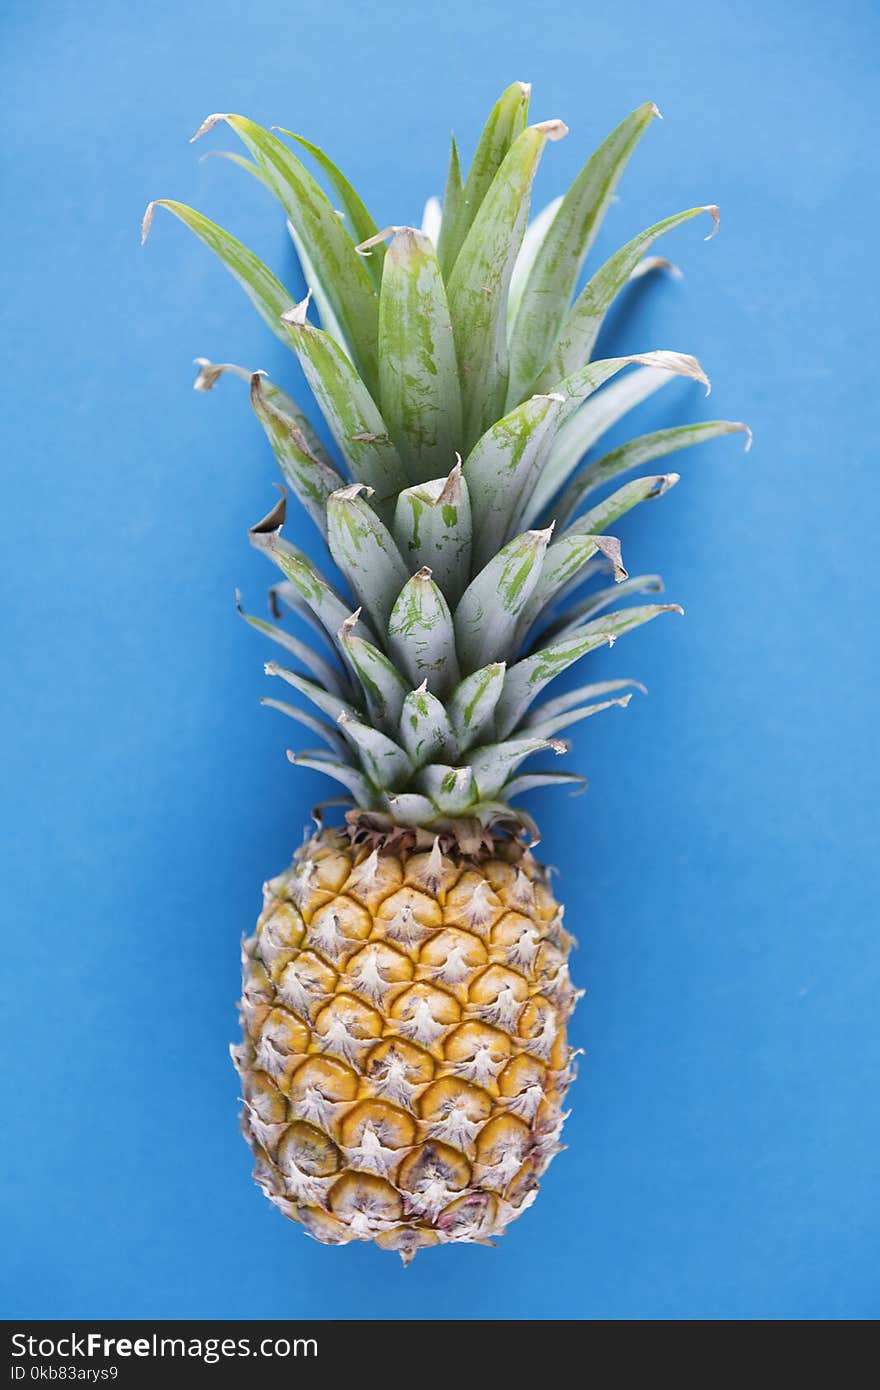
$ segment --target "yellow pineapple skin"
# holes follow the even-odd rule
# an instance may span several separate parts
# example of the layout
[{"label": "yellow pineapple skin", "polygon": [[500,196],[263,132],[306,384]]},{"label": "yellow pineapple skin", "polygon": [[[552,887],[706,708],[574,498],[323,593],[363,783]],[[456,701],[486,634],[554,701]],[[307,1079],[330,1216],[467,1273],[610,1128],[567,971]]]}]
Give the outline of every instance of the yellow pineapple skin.
[{"label": "yellow pineapple skin", "polygon": [[441,851],[439,839],[430,850],[355,845],[346,832],[324,828],[301,848],[289,869],[264,886],[264,905],[255,933],[243,945],[242,1043],[231,1050],[244,1090],[243,1129],[256,1158],[255,1178],[275,1206],[325,1244],[369,1239],[409,1260],[418,1249],[456,1241],[488,1243],[533,1202],[540,1176],[559,1149],[563,1098],[574,1071],[565,1026],[577,996],[567,974],[571,939],[562,927],[562,911],[549,891],[546,873],[519,841],[499,839],[479,857]]}]

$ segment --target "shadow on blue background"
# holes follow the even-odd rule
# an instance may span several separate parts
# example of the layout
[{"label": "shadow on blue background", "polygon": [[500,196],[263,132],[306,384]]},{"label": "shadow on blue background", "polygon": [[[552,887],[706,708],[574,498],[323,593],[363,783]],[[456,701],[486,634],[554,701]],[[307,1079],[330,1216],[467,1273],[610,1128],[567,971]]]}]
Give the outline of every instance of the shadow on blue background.
[{"label": "shadow on blue background", "polygon": [[[383,16],[357,4],[27,4],[12,0],[3,17],[7,215],[0,269],[6,321],[3,422],[7,428],[4,773],[10,789],[4,825],[6,1140],[0,1189],[8,1260],[0,1310],[5,1317],[864,1318],[876,1316],[878,1069],[875,859],[876,370],[868,335],[876,253],[876,12],[869,3],[685,2],[670,7],[435,3]],[[757,443],[748,457],[734,438],[682,455],[676,492],[631,518],[622,533],[631,570],[661,569],[687,620],[665,619],[596,658],[593,671],[642,676],[652,695],[579,731],[574,753],[592,782],[585,800],[534,799],[581,947],[575,975],[589,989],[574,1030],[587,1053],[566,1138],[536,1205],[494,1250],[449,1248],[420,1257],[410,1271],[371,1248],[323,1249],[284,1221],[252,1187],[226,1047],[235,1030],[239,936],[254,920],[262,878],[284,865],[323,784],[284,763],[286,728],[257,708],[266,648],[233,617],[234,585],[256,606],[271,578],[244,531],[272,503],[273,460],[235,380],[203,398],[189,390],[195,355],[265,367],[299,389],[292,364],[209,254],[166,216],[140,252],[138,222],[149,197],[181,197],[227,225],[292,280],[283,226],[258,187],[185,142],[206,112],[227,108],[304,131],[338,157],[383,224],[416,220],[426,194],[440,190],[451,123],[468,151],[496,91],[517,77],[533,81],[535,117],[564,116],[572,135],[547,151],[536,199],[559,192],[606,130],[643,99],[664,111],[634,158],[596,256],[658,217],[700,201],[722,204],[722,235],[706,247],[692,224],[667,242],[686,278],[655,283],[617,318],[615,346],[696,351],[715,382],[713,399],[675,384],[642,413],[643,425],[719,415],[749,420]]]}]

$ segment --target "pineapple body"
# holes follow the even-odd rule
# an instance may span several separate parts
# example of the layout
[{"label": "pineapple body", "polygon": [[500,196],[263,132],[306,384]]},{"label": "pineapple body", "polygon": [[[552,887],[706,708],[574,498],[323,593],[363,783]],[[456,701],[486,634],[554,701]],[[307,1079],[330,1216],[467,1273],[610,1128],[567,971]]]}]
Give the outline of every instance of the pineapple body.
[{"label": "pineapple body", "polygon": [[573,1071],[565,1024],[576,996],[568,977],[569,938],[541,867],[518,842],[500,839],[480,857],[430,850],[354,846],[346,833],[325,829],[303,846],[290,868],[265,886],[263,912],[243,951],[242,1045],[232,1051],[244,1087],[244,1131],[256,1157],[256,1179],[276,1206],[326,1244],[371,1239],[409,1259],[419,1248],[452,1241],[486,1241],[499,1234],[534,1200],[540,1176],[559,1147],[563,1099]]}]

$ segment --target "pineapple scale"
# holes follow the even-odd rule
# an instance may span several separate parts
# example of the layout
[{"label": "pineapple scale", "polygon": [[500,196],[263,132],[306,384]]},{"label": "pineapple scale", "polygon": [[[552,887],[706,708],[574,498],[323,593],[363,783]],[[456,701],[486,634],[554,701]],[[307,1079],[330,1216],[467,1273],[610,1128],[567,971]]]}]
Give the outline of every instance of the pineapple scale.
[{"label": "pineapple scale", "polygon": [[577,996],[568,976],[569,938],[542,868],[519,842],[498,838],[490,855],[443,854],[437,840],[431,850],[357,846],[339,829],[323,829],[301,848],[289,869],[267,884],[255,934],[243,943],[242,1043],[231,1051],[244,1088],[243,1130],[256,1158],[255,1177],[270,1201],[320,1241],[331,1244],[369,1239],[409,1260],[420,1248],[457,1241],[487,1243],[532,1204],[540,1176],[559,1149],[563,1100],[574,1070],[565,1027]]}]

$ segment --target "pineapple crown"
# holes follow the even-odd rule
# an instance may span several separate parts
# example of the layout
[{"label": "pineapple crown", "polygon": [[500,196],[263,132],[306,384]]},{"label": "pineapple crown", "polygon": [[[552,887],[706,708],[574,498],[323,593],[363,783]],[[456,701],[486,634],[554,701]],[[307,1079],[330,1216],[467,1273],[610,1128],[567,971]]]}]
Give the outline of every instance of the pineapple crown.
[{"label": "pineapple crown", "polygon": [[[193,140],[225,121],[250,155],[226,154],[266,185],[283,207],[309,290],[299,304],[249,248],[187,205],[163,199],[146,209],[144,238],[156,206],[166,207],[216,253],[273,331],[295,353],[339,451],[332,457],[299,406],[263,373],[200,359],[196,389],[209,390],[226,371],[249,381],[251,405],[273,448],[286,484],[318,527],[353,596],[342,595],[282,533],[285,497],[249,534],[284,575],[270,592],[274,618],[288,607],[316,629],[320,650],[273,623],[243,615],[297,663],[266,666],[318,709],[320,718],[281,700],[263,700],[311,730],[323,747],[288,757],[335,779],[376,834],[399,827],[478,840],[498,828],[536,830],[516,799],[535,787],[583,783],[573,773],[521,769],[534,754],[567,750],[557,735],[576,722],[630,700],[631,679],[588,684],[536,705],[548,683],[588,653],[676,606],[650,603],[608,611],[618,596],[659,592],[659,576],[628,577],[611,527],[636,504],[661,495],[679,480],[675,473],[645,475],[607,492],[607,487],[633,468],[723,433],[748,430],[739,422],[713,421],[654,431],[602,453],[595,446],[612,424],[677,375],[710,385],[695,357],[668,350],[590,361],[605,314],[628,280],[670,264],[649,253],[659,237],[703,213],[719,224],[715,206],[690,207],[648,227],[609,258],[576,294],[582,267],[632,152],[659,111],[646,102],[619,124],[586,163],[570,188],[529,222],[530,188],[546,144],[568,134],[559,119],[527,124],[529,86],[514,82],[490,112],[466,179],[453,138],[443,203],[429,199],[421,229],[395,225],[380,231],[354,189],[323,150],[290,131],[270,132],[239,115],[210,115]],[[341,207],[339,213],[282,135],[313,159]],[[322,327],[308,319],[313,297]]]}]

